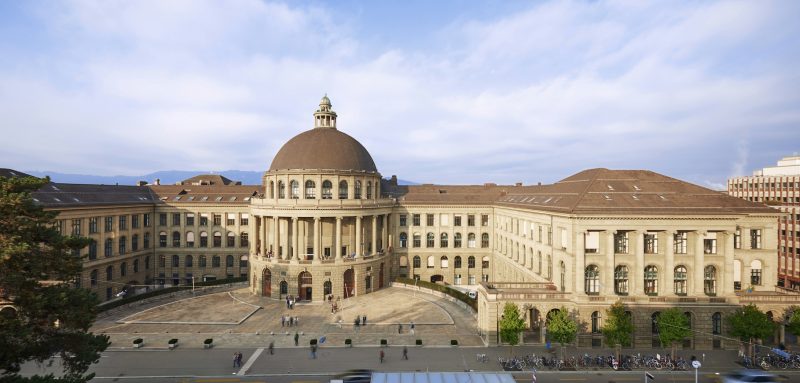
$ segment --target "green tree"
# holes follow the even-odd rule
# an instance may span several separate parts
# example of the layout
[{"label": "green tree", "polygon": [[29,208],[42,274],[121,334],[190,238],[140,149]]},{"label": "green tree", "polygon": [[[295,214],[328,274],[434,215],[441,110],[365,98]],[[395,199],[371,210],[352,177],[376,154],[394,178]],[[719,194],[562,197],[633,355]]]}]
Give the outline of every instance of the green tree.
[{"label": "green tree", "polygon": [[631,344],[631,336],[634,332],[634,328],[631,316],[626,311],[626,306],[620,301],[616,301],[606,312],[606,320],[601,330],[608,346],[615,347],[617,360],[620,355],[620,346]]},{"label": "green tree", "polygon": [[561,357],[564,358],[564,345],[570,343],[574,342],[577,334],[577,324],[569,315],[568,311],[563,306],[559,310],[550,312],[548,315],[548,333],[552,339],[560,344],[561,348]]},{"label": "green tree", "polygon": [[776,325],[767,315],[759,310],[753,303],[739,308],[727,318],[731,335],[738,337],[743,341],[748,342],[748,353],[752,358],[752,347],[754,339],[763,339],[772,335],[775,331]]},{"label": "green tree", "polygon": [[521,331],[523,331],[525,327],[525,322],[520,313],[518,306],[511,302],[506,302],[500,322],[500,337],[502,342],[508,343],[510,346],[509,352],[511,353],[515,345],[519,344]]},{"label": "green tree", "polygon": [[659,333],[659,337],[662,344],[671,346],[671,354],[673,358],[676,356],[676,347],[677,343],[685,339],[691,335],[691,330],[689,327],[689,319],[677,308],[670,308],[660,313],[657,323]]},{"label": "green tree", "polygon": [[791,316],[790,316],[786,325],[786,329],[791,333],[796,336],[800,336],[800,308],[797,307],[793,307]]},{"label": "green tree", "polygon": [[[96,316],[97,297],[88,290],[70,286],[79,278],[82,267],[82,259],[74,253],[88,244],[90,239],[62,236],[54,225],[57,212],[46,212],[34,203],[30,194],[50,181],[31,177],[0,177],[0,299],[9,302],[15,310],[6,309],[0,319],[0,381],[73,382],[86,382],[94,375],[84,375],[89,366],[99,360],[100,354],[109,345],[107,336],[90,334],[88,330]],[[50,375],[25,378],[18,375],[21,364],[30,361],[43,362],[56,355],[60,355],[63,368],[61,376]]]}]

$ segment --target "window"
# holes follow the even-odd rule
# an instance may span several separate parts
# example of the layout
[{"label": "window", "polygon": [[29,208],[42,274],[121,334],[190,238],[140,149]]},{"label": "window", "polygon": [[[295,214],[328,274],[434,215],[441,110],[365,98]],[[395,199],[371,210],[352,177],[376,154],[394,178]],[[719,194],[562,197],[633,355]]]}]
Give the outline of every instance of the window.
[{"label": "window", "polygon": [[195,237],[193,232],[190,231],[186,233],[186,247],[194,247],[195,241]]},{"label": "window", "polygon": [[278,198],[280,199],[284,199],[286,198],[286,194],[285,185],[283,182],[284,181],[279,181],[278,184]]},{"label": "window", "polygon": [[614,252],[620,254],[628,254],[628,247],[629,241],[628,236],[628,232],[617,232],[614,236]]},{"label": "window", "polygon": [[585,253],[590,254],[597,253],[599,250],[599,238],[600,236],[599,232],[594,231],[590,231],[585,234]]},{"label": "window", "polygon": [[734,248],[737,249],[741,249],[741,230],[739,229],[737,229],[734,234]]},{"label": "window", "polygon": [[145,249],[149,249],[150,247],[150,234],[149,232],[145,232],[143,235],[143,248]]},{"label": "window", "polygon": [[489,234],[487,233],[483,233],[481,236],[481,247],[484,248],[488,248],[489,246]]},{"label": "window", "polygon": [[644,252],[647,254],[654,254],[658,253],[658,237],[656,233],[644,233]]},{"label": "window", "polygon": [[166,258],[164,255],[160,255],[159,258],[158,266],[161,268],[165,268],[166,266]]},{"label": "window", "polygon": [[419,233],[415,233],[413,236],[413,246],[414,248],[418,248],[421,247],[421,236]]},{"label": "window", "polygon": [[704,254],[717,254],[717,246],[716,233],[707,233],[705,238],[703,240],[704,250]]},{"label": "window", "polygon": [[371,182],[367,182],[366,194],[366,198],[368,199],[372,199],[372,184]]},{"label": "window", "polygon": [[687,287],[688,275],[687,270],[685,266],[680,265],[674,268],[674,293],[677,295],[687,295]]},{"label": "window", "polygon": [[475,233],[468,233],[468,237],[467,242],[468,242],[467,247],[470,248],[475,248],[476,246],[476,238]]},{"label": "window", "polygon": [[400,227],[404,227],[407,226],[407,216],[404,214],[400,214],[399,217],[399,225]]},{"label": "window", "polygon": [[462,220],[461,222],[462,217],[459,215],[455,215],[454,218],[454,226],[462,226]]},{"label": "window", "polygon": [[227,213],[226,216],[227,217],[226,221],[226,225],[229,226],[234,226],[236,222],[236,214],[234,213]]},{"label": "window", "polygon": [[236,236],[234,232],[228,232],[227,236],[226,247],[235,247],[235,240]]},{"label": "window", "polygon": [[159,213],[159,225],[162,226],[166,226],[167,224],[167,214],[165,213]]},{"label": "window", "polygon": [[601,316],[599,312],[598,311],[594,311],[591,315],[591,332],[594,334],[599,334],[601,331]]},{"label": "window", "polygon": [[542,242],[542,234],[543,230],[542,229],[542,225],[538,226],[538,233],[537,242]]},{"label": "window", "polygon": [[293,181],[290,181],[290,198],[293,199],[299,199],[300,195],[299,187],[299,183],[295,180],[291,180]]},{"label": "window", "polygon": [[360,180],[356,180],[355,182],[354,191],[354,199],[361,199],[361,191],[362,185]]},{"label": "window", "polygon": [[615,268],[614,275],[614,290],[617,295],[627,295],[629,291],[628,276],[628,270],[627,266],[620,265]]},{"label": "window", "polygon": [[181,221],[181,217],[180,213],[173,213],[172,216],[172,225],[175,226],[180,226]]},{"label": "window", "polygon": [[199,255],[199,261],[198,263],[200,268],[206,268],[207,266],[206,256],[205,255],[201,255],[200,257]]},{"label": "window", "polygon": [[172,234],[172,247],[180,247],[181,241],[181,236],[180,232],[176,231],[175,230]]},{"label": "window", "polygon": [[213,225],[216,226],[220,226],[221,224],[221,218],[222,218],[221,214],[213,214]]},{"label": "window", "polygon": [[348,199],[348,186],[347,182],[343,180],[339,182],[339,199]]},{"label": "window", "polygon": [[421,260],[419,256],[414,256],[412,262],[412,267],[416,268],[420,268],[421,266]]},{"label": "window", "polygon": [[90,274],[90,286],[93,286],[91,287],[97,286],[98,276],[98,271],[96,270],[92,270]]},{"label": "window", "polygon": [[595,295],[599,294],[599,268],[595,265],[591,265],[585,268],[585,293],[589,295]]},{"label": "window", "polygon": [[139,220],[139,215],[137,214],[132,214],[131,217],[131,227],[134,229],[136,229],[140,227]]},{"label": "window", "polygon": [[688,235],[687,232],[676,232],[674,235],[674,239],[673,250],[675,254],[687,254]]},{"label": "window", "polygon": [[449,214],[440,214],[439,217],[439,225],[442,226],[449,226]]},{"label": "window", "polygon": [[171,266],[174,267],[179,267],[180,263],[180,257],[177,255],[173,255],[171,258]]},{"label": "window", "polygon": [[221,247],[222,240],[222,236],[220,232],[214,232],[213,235],[213,247]]},{"label": "window", "polygon": [[432,214],[426,214],[426,226],[434,226],[434,215]]},{"label": "window", "polygon": [[332,199],[332,185],[331,181],[328,180],[324,180],[322,184],[322,199]]},{"label": "window", "polygon": [[468,259],[468,268],[475,268],[475,257],[473,256],[469,256]]},{"label": "window", "polygon": [[462,260],[460,256],[456,256],[454,259],[454,268],[461,268],[462,266]]},{"label": "window", "polygon": [[434,247],[435,243],[435,235],[432,233],[427,233],[426,238],[426,247],[430,248]]},{"label": "window", "polygon": [[721,335],[722,333],[722,320],[721,313],[717,312],[712,315],[712,333],[716,335]]},{"label": "window", "polygon": [[200,247],[208,247],[208,234],[205,232],[201,232],[200,235]]},{"label": "window", "polygon": [[199,225],[202,226],[208,226],[208,214],[202,213],[200,215],[200,220]]},{"label": "window", "polygon": [[146,227],[150,227],[150,215],[149,213],[145,213],[144,215],[143,213],[143,226]]},{"label": "window", "polygon": [[762,280],[761,275],[762,277],[762,268],[760,260],[753,260],[751,263],[751,285],[761,285]]},{"label": "window", "polygon": [[219,268],[220,266],[220,257],[218,256],[213,256],[212,259],[212,267],[215,268]]},{"label": "window", "polygon": [[753,229],[749,232],[751,232],[751,248],[754,249],[761,249],[762,244],[761,241],[761,236],[762,232],[761,229]]},{"label": "window", "polygon": [[113,231],[113,216],[109,216],[105,217],[105,225],[104,230],[105,232],[109,232]]},{"label": "window", "polygon": [[126,254],[127,250],[127,241],[125,236],[121,236],[118,241],[118,247],[119,253],[120,255],[125,254]]},{"label": "window", "polygon": [[108,237],[105,241],[104,252],[104,256],[107,257],[111,257],[113,254],[113,240],[109,238]]},{"label": "window", "polygon": [[[489,257],[486,257],[486,256],[482,258],[482,268],[484,269],[488,269],[489,267]],[[562,261],[562,265],[563,267],[563,263]]]},{"label": "window", "polygon": [[73,219],[72,222],[72,228],[71,235],[74,236],[80,236],[81,234],[80,225],[81,227],[81,220],[79,219]]},{"label": "window", "polygon": [[716,296],[716,268],[710,265],[705,267],[704,272],[704,294],[711,296]]},{"label": "window", "polygon": [[435,260],[434,256],[428,256],[427,261],[427,268],[434,268],[435,266]]},{"label": "window", "polygon": [[89,260],[95,260],[97,257],[97,243],[93,240],[89,243],[88,248],[88,256]]},{"label": "window", "polygon": [[546,277],[548,280],[552,280],[552,271],[553,267],[552,262],[552,257],[549,253],[547,256],[547,264]]},{"label": "window", "polygon": [[415,226],[420,226],[420,214],[413,214],[412,217],[412,225]]},{"label": "window", "polygon": [[316,186],[314,181],[308,180],[305,183],[305,199],[315,199],[316,197]]},{"label": "window", "polygon": [[486,214],[482,214],[481,217],[481,226],[488,226],[489,224],[489,216]]},{"label": "window", "polygon": [[651,333],[655,335],[659,334],[658,323],[659,318],[660,316],[660,312],[654,312],[651,316]]},{"label": "window", "polygon": [[240,246],[243,247],[248,247],[249,245],[249,234],[246,232],[241,232],[240,235]]},{"label": "window", "polygon": [[146,256],[145,259],[144,263],[145,269],[150,269],[150,256]]},{"label": "window", "polygon": [[448,233],[441,233],[440,238],[440,247],[443,248],[449,248]]},{"label": "window", "polygon": [[269,197],[270,199],[274,199],[275,197],[275,192],[274,188],[275,184],[274,181],[270,181],[269,186]]},{"label": "window", "polygon": [[455,233],[454,236],[454,248],[461,248],[462,246],[462,234],[460,233]]},{"label": "window", "polygon": [[139,260],[137,259],[136,258],[133,262],[133,271],[134,273],[138,273],[139,271]]},{"label": "window", "polygon": [[107,281],[111,281],[113,278],[114,270],[113,266],[108,266],[106,269],[106,279]]},{"label": "window", "polygon": [[651,266],[646,267],[644,271],[644,286],[645,294],[650,295],[658,295],[658,272],[656,266]]},{"label": "window", "polygon": [[407,248],[408,243],[407,242],[407,235],[405,232],[401,232],[399,235],[399,247],[402,248]]},{"label": "window", "polygon": [[475,216],[473,215],[467,215],[467,226],[475,226]]},{"label": "window", "polygon": [[537,252],[538,258],[538,266],[537,273],[541,275],[542,273],[542,265],[543,263],[541,251],[539,251]]},{"label": "window", "polygon": [[118,217],[119,230],[127,230],[127,216],[123,215],[122,215]]},{"label": "window", "polygon": [[234,258],[232,255],[228,255],[226,258],[226,267],[234,267]]}]

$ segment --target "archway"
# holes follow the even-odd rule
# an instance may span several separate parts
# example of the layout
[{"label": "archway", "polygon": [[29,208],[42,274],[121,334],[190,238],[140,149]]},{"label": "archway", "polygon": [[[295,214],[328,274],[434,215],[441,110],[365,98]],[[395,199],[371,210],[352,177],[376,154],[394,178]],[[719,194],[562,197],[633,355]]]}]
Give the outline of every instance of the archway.
[{"label": "archway", "polygon": [[432,276],[431,276],[430,280],[432,283],[443,282],[443,278],[444,279],[442,275],[437,274]]},{"label": "archway", "polygon": [[8,305],[10,306],[6,306],[0,307],[0,316],[1,316],[7,319],[11,319],[15,317],[17,313],[17,311],[15,307]]},{"label": "archway", "polygon": [[271,271],[267,268],[266,267],[263,271],[262,278],[262,296],[269,297],[271,297]]},{"label": "archway", "polygon": [[332,283],[330,280],[323,282],[323,293],[326,297],[332,294]]},{"label": "archway", "polygon": [[299,274],[298,279],[298,292],[299,300],[304,300],[312,301],[312,283],[313,281],[311,273],[307,271],[304,271]]},{"label": "archway", "polygon": [[279,283],[279,295],[287,295],[288,293],[288,283],[284,280]]},{"label": "archway", "polygon": [[344,272],[343,281],[344,279],[343,292],[344,299],[348,298],[355,295],[355,286],[354,282],[355,278],[353,269],[348,269]]},{"label": "archway", "polygon": [[523,335],[523,343],[541,343],[541,320],[540,313],[538,309],[534,307],[527,308],[528,320],[528,327],[524,330]]}]

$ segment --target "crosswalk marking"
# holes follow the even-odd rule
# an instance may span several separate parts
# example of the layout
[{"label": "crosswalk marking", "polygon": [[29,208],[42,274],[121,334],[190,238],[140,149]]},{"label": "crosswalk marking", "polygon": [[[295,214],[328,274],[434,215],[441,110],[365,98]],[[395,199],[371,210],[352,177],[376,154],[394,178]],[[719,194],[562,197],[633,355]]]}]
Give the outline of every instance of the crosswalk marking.
[{"label": "crosswalk marking", "polygon": [[245,375],[246,373],[250,368],[263,351],[265,349],[263,348],[258,348],[237,373],[236,375],[241,376]]}]

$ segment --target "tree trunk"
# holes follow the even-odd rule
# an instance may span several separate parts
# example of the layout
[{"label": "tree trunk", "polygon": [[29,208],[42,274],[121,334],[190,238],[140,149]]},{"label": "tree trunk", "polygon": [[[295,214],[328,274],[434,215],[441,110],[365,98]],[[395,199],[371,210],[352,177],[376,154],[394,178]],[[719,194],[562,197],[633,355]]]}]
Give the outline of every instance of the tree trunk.
[{"label": "tree trunk", "polygon": [[619,363],[620,356],[621,352],[621,344],[617,344],[615,348],[616,354],[616,359],[618,362]]}]

